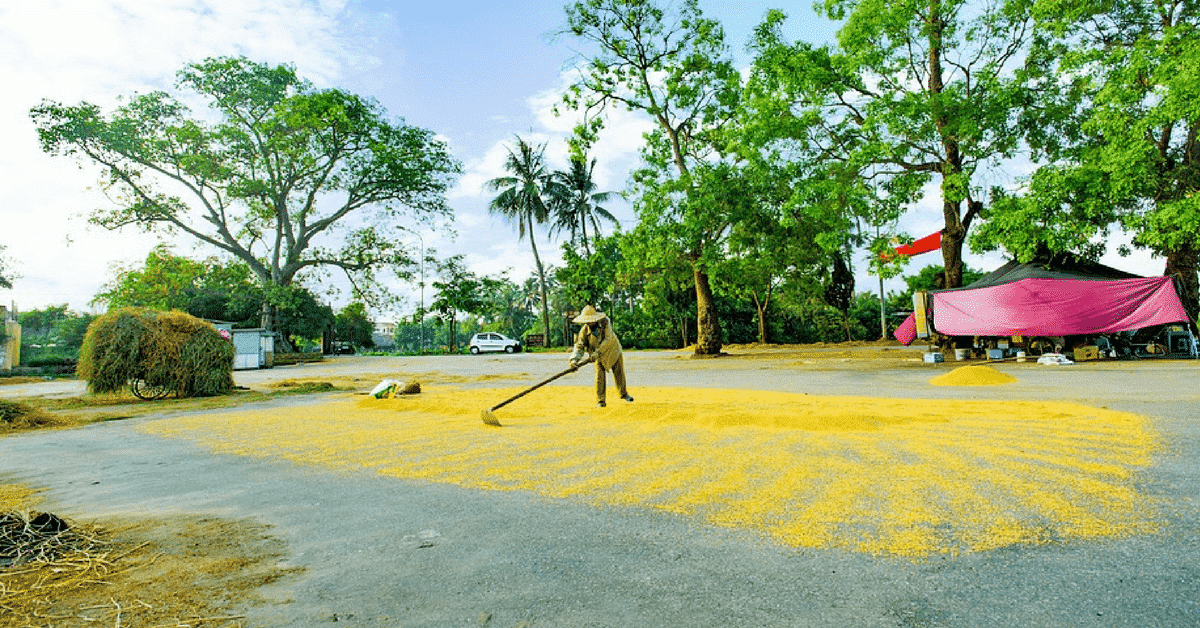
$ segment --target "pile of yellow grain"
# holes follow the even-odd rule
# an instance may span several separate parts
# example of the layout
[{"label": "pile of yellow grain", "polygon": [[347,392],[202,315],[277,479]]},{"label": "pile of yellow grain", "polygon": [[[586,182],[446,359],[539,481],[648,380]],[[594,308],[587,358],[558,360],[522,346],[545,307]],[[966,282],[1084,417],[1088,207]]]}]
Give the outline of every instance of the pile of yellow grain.
[{"label": "pile of yellow grain", "polygon": [[996,385],[1013,383],[1018,380],[1011,375],[998,371],[992,367],[981,365],[970,365],[957,368],[947,373],[932,378],[929,383],[933,385],[946,386],[977,386]]}]

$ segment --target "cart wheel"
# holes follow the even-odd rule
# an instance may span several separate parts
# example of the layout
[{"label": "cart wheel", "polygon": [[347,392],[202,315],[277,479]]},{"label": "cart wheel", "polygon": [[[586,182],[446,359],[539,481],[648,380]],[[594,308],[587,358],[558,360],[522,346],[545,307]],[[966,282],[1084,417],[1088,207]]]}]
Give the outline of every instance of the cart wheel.
[{"label": "cart wheel", "polygon": [[150,385],[143,380],[139,379],[133,379],[130,384],[131,392],[137,397],[144,400],[155,400],[164,398],[172,392],[169,388]]}]

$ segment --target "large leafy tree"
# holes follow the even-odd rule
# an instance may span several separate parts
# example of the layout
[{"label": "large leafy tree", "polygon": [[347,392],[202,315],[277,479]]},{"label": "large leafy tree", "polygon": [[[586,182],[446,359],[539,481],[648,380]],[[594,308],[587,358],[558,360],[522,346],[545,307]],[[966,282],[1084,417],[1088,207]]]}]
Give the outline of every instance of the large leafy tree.
[{"label": "large leafy tree", "polygon": [[784,14],[772,11],[756,33],[756,70],[780,96],[792,102],[787,116],[802,128],[805,151],[840,172],[866,177],[880,187],[880,196],[900,205],[918,200],[928,182],[939,182],[943,220],[942,251],[947,287],[962,285],[962,250],[969,229],[984,207],[976,178],[979,168],[1012,156],[1020,147],[1020,135],[1016,131],[1016,115],[1027,97],[1010,68],[1027,41],[1027,19],[998,0],[923,0],[919,2],[892,2],[888,0],[834,0],[816,5],[819,12],[843,22],[835,47],[786,42],[781,33]]},{"label": "large leafy tree", "polygon": [[381,299],[375,273],[388,268],[406,274],[412,262],[398,237],[398,220],[430,220],[449,213],[444,194],[461,167],[432,132],[389,118],[377,102],[336,88],[319,89],[297,75],[291,66],[271,66],[240,58],[213,58],[186,66],[178,75],[177,89],[197,95],[209,109],[195,116],[179,97],[160,91],[132,96],[107,116],[94,104],[65,105],[47,100],[31,110],[45,152],[73,156],[102,167],[104,184],[116,206],[95,210],[91,221],[111,230],[127,226],[181,233],[229,254],[247,264],[267,295],[261,317],[261,326],[273,329],[275,308],[298,277],[314,269],[340,269],[350,280],[358,297]]},{"label": "large leafy tree", "polygon": [[337,313],[334,329],[334,337],[338,340],[351,343],[356,347],[365,348],[371,348],[375,347],[374,338],[374,325],[367,313],[365,305],[359,302],[352,302],[344,307]]},{"label": "large leafy tree", "polygon": [[618,220],[602,204],[611,200],[613,193],[598,191],[593,175],[596,164],[595,158],[589,162],[584,155],[572,156],[569,168],[564,171],[555,171],[554,176],[560,185],[561,198],[555,199],[553,210],[554,215],[552,227],[556,232],[566,231],[569,235],[571,244],[581,247],[587,257],[591,255],[589,232],[589,225],[591,229],[591,239],[600,237],[602,221],[617,226]]},{"label": "large leafy tree", "polygon": [[489,209],[516,224],[520,240],[528,236],[533,254],[541,292],[541,305],[543,326],[547,331],[546,342],[550,343],[549,328],[549,317],[546,272],[536,247],[535,226],[549,222],[555,199],[566,197],[566,192],[547,165],[545,159],[545,144],[535,146],[517,136],[515,147],[509,149],[504,168],[511,174],[490,180],[487,184],[489,190],[500,193],[489,203]]},{"label": "large leafy tree", "polygon": [[595,247],[594,254],[583,256],[566,244],[562,248],[564,265],[556,271],[555,275],[565,299],[576,309],[590,303],[603,312],[615,312],[626,298],[620,268],[623,258],[620,244],[624,234],[615,234],[607,237],[599,237],[592,240]]},{"label": "large leafy tree", "polygon": [[584,144],[596,136],[606,107],[618,107],[645,114],[656,124],[647,136],[643,152],[645,167],[638,173],[635,191],[642,235],[657,240],[657,246],[686,260],[693,270],[698,334],[697,355],[719,354],[723,339],[710,279],[711,268],[718,263],[735,209],[724,203],[734,197],[719,192],[719,186],[730,179],[730,164],[720,162],[721,130],[733,116],[741,89],[740,75],[733,66],[720,24],[703,16],[696,0],[661,3],[650,0],[581,0],[566,6],[566,32],[589,45],[579,78],[566,95],[567,105],[584,109],[586,120],[576,132]]},{"label": "large leafy tree", "polygon": [[1200,194],[1200,30],[1200,9],[1194,3],[1180,0],[1107,2],[1089,0],[1067,4],[1042,0],[1030,4],[1038,22],[1037,35],[1027,68],[1034,91],[1043,95],[1041,106],[1028,111],[1031,144],[1047,162],[1032,175],[1018,193],[1002,195],[986,231],[979,234],[979,247],[1004,247],[1023,260],[1044,252],[1077,252],[1094,257],[1103,252],[1111,225],[1120,224],[1133,234],[1135,245],[1145,247],[1166,259],[1165,274],[1177,276],[1184,288],[1181,296],[1194,321],[1200,310]]}]

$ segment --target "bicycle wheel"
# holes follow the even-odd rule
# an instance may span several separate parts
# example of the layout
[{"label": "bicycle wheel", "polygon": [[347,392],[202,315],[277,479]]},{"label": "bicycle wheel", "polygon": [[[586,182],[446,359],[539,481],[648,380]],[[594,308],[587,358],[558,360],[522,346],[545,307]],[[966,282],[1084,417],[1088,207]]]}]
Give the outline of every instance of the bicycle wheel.
[{"label": "bicycle wheel", "polygon": [[169,388],[151,385],[140,379],[135,379],[130,382],[131,392],[137,397],[144,400],[155,400],[164,398],[172,392]]}]

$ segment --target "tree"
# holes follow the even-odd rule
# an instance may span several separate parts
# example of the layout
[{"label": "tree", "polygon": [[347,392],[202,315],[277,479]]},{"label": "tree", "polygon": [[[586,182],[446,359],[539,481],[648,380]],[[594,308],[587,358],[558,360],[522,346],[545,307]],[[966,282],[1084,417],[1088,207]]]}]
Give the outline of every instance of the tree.
[{"label": "tree", "polygon": [[770,320],[777,292],[787,281],[812,282],[827,257],[821,247],[813,245],[819,232],[809,231],[811,224],[776,220],[774,213],[762,212],[734,228],[729,241],[730,259],[725,263],[723,274],[730,278],[723,290],[739,296],[747,295],[754,306],[757,325],[757,343],[772,343]]},{"label": "tree", "polygon": [[74,107],[47,100],[31,110],[44,151],[100,165],[105,188],[117,206],[94,211],[91,222],[113,230],[126,226],[182,233],[245,262],[264,291],[261,326],[275,329],[275,309],[291,285],[312,268],[340,269],[351,282],[357,298],[382,299],[374,276],[385,268],[406,276],[412,264],[398,236],[397,221],[405,217],[426,221],[450,214],[444,195],[460,167],[432,132],[389,119],[377,102],[336,88],[319,89],[297,76],[293,67],[261,64],[242,58],[212,58],[185,66],[178,74],[177,89],[197,94],[211,111],[195,117],[178,97],[159,91],[130,97],[109,116],[86,101]]},{"label": "tree", "polygon": [[648,115],[657,127],[647,135],[642,155],[646,165],[637,176],[637,205],[645,235],[659,239],[660,246],[672,250],[691,265],[696,296],[698,339],[695,352],[699,355],[719,354],[723,341],[709,274],[711,265],[719,261],[722,240],[727,234],[733,210],[721,203],[730,197],[717,193],[719,184],[728,181],[729,165],[719,162],[720,130],[730,120],[737,105],[742,80],[731,62],[720,23],[704,17],[696,0],[686,0],[664,7],[650,0],[582,0],[566,6],[566,32],[596,48],[582,69],[582,74],[566,95],[566,105],[585,110],[585,122],[577,130],[577,142],[584,145],[596,138],[605,108],[613,105]]},{"label": "tree", "polygon": [[564,266],[558,269],[555,275],[567,302],[577,309],[589,304],[604,312],[612,312],[621,306],[619,267],[624,258],[620,246],[620,235],[595,238],[595,254],[584,257],[567,245],[562,246]]},{"label": "tree", "polygon": [[226,321],[242,327],[253,327],[257,321],[263,299],[262,291],[255,283],[249,268],[243,263],[225,264],[215,257],[197,260],[176,256],[164,245],[159,245],[150,251],[142,264],[113,268],[114,276],[93,299],[93,303],[104,304],[111,308],[130,307],[144,307],[160,310],[180,310],[202,319]]},{"label": "tree", "polygon": [[348,342],[357,347],[366,348],[371,348],[375,347],[374,338],[374,324],[367,315],[365,305],[359,302],[352,302],[344,307],[337,315],[334,330],[334,337],[341,341]]},{"label": "tree", "polygon": [[1104,250],[1110,227],[1118,223],[1134,235],[1133,243],[1166,258],[1165,274],[1176,276],[1182,283],[1181,298],[1194,322],[1200,311],[1200,114],[1200,17],[1192,3],[1135,1],[1115,3],[1088,0],[1071,4],[1068,11],[1057,2],[1038,1],[1029,6],[1038,19],[1035,43],[1027,68],[1032,90],[1044,95],[1041,106],[1029,110],[1026,120],[1033,148],[1048,161],[1028,179],[1017,194],[1001,194],[988,229],[976,241],[981,248],[1004,247],[1024,262],[1043,251],[1078,253],[1095,259]]},{"label": "tree", "polygon": [[561,186],[557,189],[564,195],[556,200],[553,205],[554,221],[552,227],[554,231],[565,231],[569,233],[571,243],[581,247],[587,256],[591,255],[587,228],[591,226],[593,237],[600,237],[601,219],[617,226],[618,220],[600,204],[608,202],[612,196],[612,192],[597,192],[593,174],[596,163],[595,158],[589,163],[584,155],[572,156],[569,169],[565,171],[557,171],[552,175]]},{"label": "tree", "polygon": [[[10,269],[11,263],[4,257],[0,255],[0,287],[6,289],[11,289],[14,276]],[[5,249],[4,245],[0,244],[0,253],[1,255]]]},{"label": "tree", "polygon": [[[903,292],[891,294],[889,298],[891,310],[911,310],[913,306],[913,294],[918,291],[927,291],[943,289],[945,280],[943,268],[937,265],[927,265],[918,271],[917,274],[903,277],[907,288]],[[984,272],[968,267],[964,267],[963,277],[964,285],[969,285],[984,276]]]},{"label": "tree", "polygon": [[67,363],[76,359],[88,327],[98,316],[78,313],[71,310],[65,304],[20,313],[17,318],[22,328],[21,339],[21,362],[28,364],[38,361],[57,359]]},{"label": "tree", "polygon": [[999,0],[969,3],[964,0],[928,0],[916,3],[898,3],[881,0],[831,0],[816,7],[828,17],[843,22],[836,49],[784,41],[779,27],[786,17],[772,10],[755,35],[756,70],[772,79],[774,87],[793,104],[788,115],[804,127],[810,152],[824,162],[883,185],[883,197],[902,205],[918,200],[926,183],[938,176],[944,221],[942,250],[947,287],[962,285],[962,247],[971,225],[984,209],[974,177],[979,166],[1013,156],[1021,144],[1015,118],[1027,97],[1010,68],[1025,46],[1028,22],[1020,12],[1011,11]]},{"label": "tree", "polygon": [[[92,302],[104,304],[110,308],[139,307],[162,311],[179,310],[202,319],[230,322],[239,327],[254,327],[266,298],[246,265],[238,262],[226,264],[213,256],[200,261],[173,255],[164,245],[151,250],[143,264],[115,268],[113,280],[104,285]],[[291,350],[302,341],[314,340],[331,329],[335,320],[332,308],[319,302],[316,296],[299,284],[274,289],[272,297],[276,331],[279,336],[281,350]]]},{"label": "tree", "polygon": [[306,344],[315,345],[324,335],[333,331],[337,320],[332,307],[319,301],[313,293],[298,286],[291,286],[284,291],[277,298],[277,333],[282,337],[284,349],[300,350]]},{"label": "tree", "polygon": [[854,292],[854,276],[842,255],[835,254],[832,258],[831,267],[823,289],[823,300],[842,314],[847,341],[852,340],[849,310],[853,304]]},{"label": "tree", "polygon": [[536,247],[534,226],[549,221],[552,199],[565,197],[565,192],[547,167],[544,158],[545,144],[536,147],[517,136],[515,151],[510,147],[505,163],[505,168],[511,175],[490,180],[487,184],[488,190],[501,192],[489,204],[490,211],[501,215],[518,226],[519,240],[528,235],[533,254],[541,288],[541,301],[543,325],[547,331],[546,340],[550,344],[546,273]]},{"label": "tree", "polygon": [[494,280],[493,289],[484,295],[487,301],[483,313],[490,330],[495,330],[515,338],[521,338],[537,319],[535,310],[528,308],[525,292],[520,285],[508,278],[507,274],[503,274]]},{"label": "tree", "polygon": [[486,293],[492,290],[498,282],[487,278],[481,278],[466,269],[463,255],[457,255],[438,263],[438,271],[441,281],[436,281],[432,284],[438,292],[431,305],[439,323],[447,325],[449,329],[448,349],[451,354],[456,352],[457,337],[456,328],[460,314],[476,313],[484,309],[487,304]]}]

